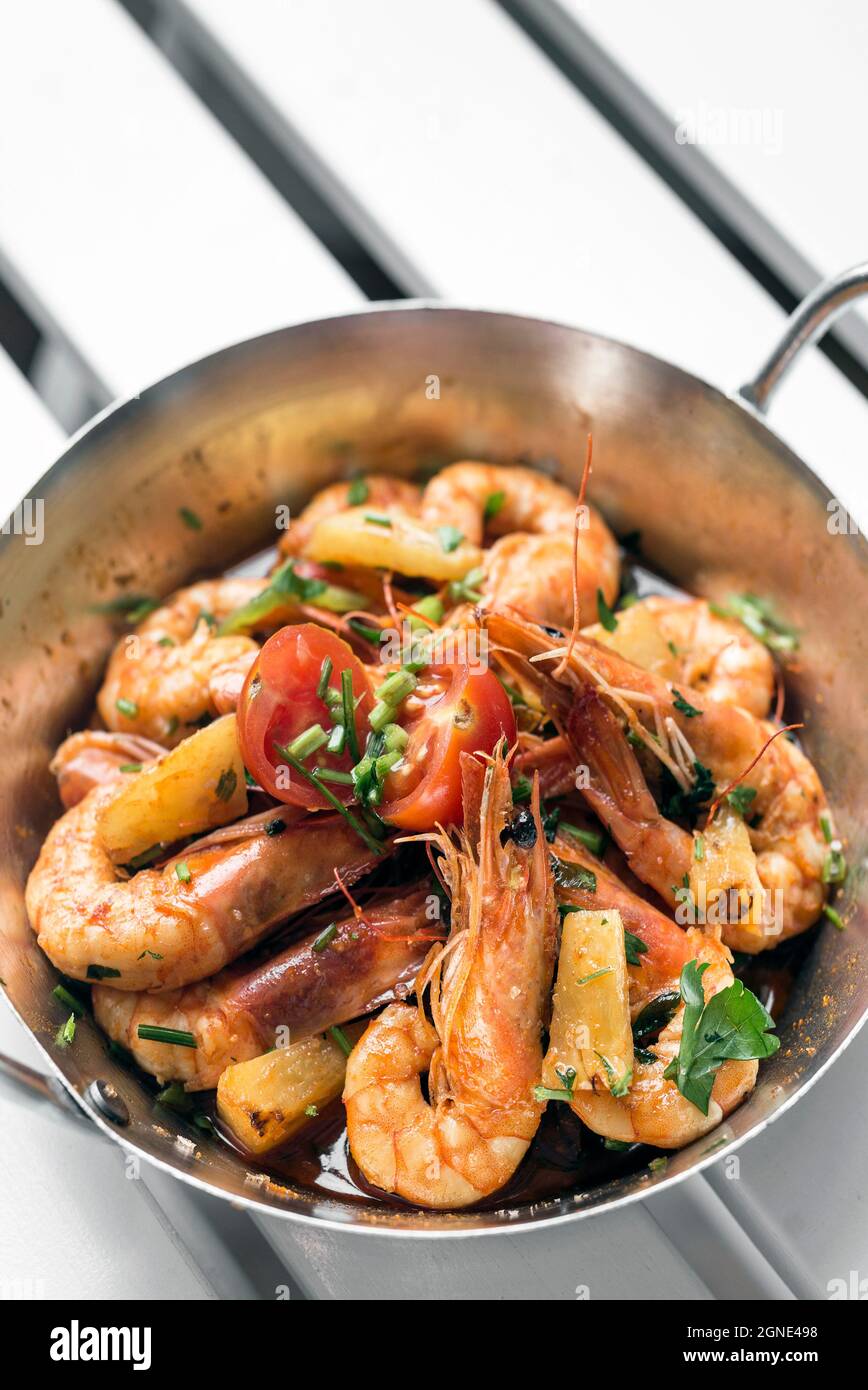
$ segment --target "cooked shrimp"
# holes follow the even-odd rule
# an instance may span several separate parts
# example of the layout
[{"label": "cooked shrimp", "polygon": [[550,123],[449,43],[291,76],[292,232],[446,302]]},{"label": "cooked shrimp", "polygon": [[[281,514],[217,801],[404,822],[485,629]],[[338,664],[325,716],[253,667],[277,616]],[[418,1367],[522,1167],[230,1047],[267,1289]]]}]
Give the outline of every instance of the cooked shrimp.
[{"label": "cooked shrimp", "polygon": [[[374,865],[375,858],[342,817],[313,816],[288,826],[282,834],[265,834],[261,816],[247,829],[239,822],[236,838],[209,837],[158,869],[146,869],[123,879],[100,842],[98,824],[101,808],[117,793],[111,782],[92,791],[52,826],[26,886],[26,908],[40,946],[58,968],[74,979],[100,978],[100,971],[112,971],[113,987],[120,990],[156,990],[181,986],[210,976],[270,932],[279,922],[322,898],[334,889],[334,866],[338,864],[348,883]],[[187,877],[175,872],[184,863]]]},{"label": "cooked shrimp", "polygon": [[338,482],[320,490],[292,523],[279,544],[283,554],[303,555],[315,527],[320,521],[362,503],[375,511],[394,507],[411,516],[418,511],[422,494],[421,488],[413,482],[391,475],[367,474],[355,480]]},{"label": "cooked shrimp", "polygon": [[[436,475],[425,488],[420,519],[429,528],[450,523],[473,544],[481,544],[484,537],[500,537],[485,554],[483,562],[482,605],[492,608],[509,604],[534,615],[541,622],[569,628],[573,620],[574,533],[576,525],[576,499],[568,488],[529,468],[465,461],[449,466]],[[590,506],[582,514],[578,551],[578,588],[580,612],[597,613],[596,592],[601,589],[608,604],[613,602],[618,592],[620,567],[618,546],[603,518]]]},{"label": "cooked shrimp", "polygon": [[259,647],[251,638],[239,635],[217,636],[214,625],[262,591],[268,580],[252,578],[231,578],[203,582],[181,590],[116,645],[97,702],[100,715],[110,730],[145,736],[169,748],[184,739],[202,719],[226,711],[212,696],[211,682],[220,690],[227,668],[237,670],[252,662]]},{"label": "cooked shrimp", "polygon": [[[589,1128],[611,1140],[627,1143],[642,1143],[666,1149],[678,1149],[709,1132],[737,1107],[756,1084],[758,1061],[725,1060],[716,1073],[707,1116],[680,1092],[675,1081],[662,1074],[679,1050],[684,1021],[683,1001],[657,1040],[646,1049],[654,1056],[654,1062],[635,1060],[630,1088],[623,1097],[616,1097],[608,1090],[575,1088],[571,1108]],[[686,934],[692,959],[709,964],[701,978],[705,1001],[733,983],[730,952],[713,936],[691,927]]]},{"label": "cooked shrimp", "polygon": [[[821,913],[827,892],[822,877],[828,851],[822,823],[829,815],[825,795],[815,768],[795,744],[782,737],[765,746],[777,730],[740,707],[725,705],[687,687],[678,691],[691,713],[677,706],[673,684],[639,668],[602,646],[579,637],[562,680],[545,685],[579,764],[588,767],[589,783],[582,793],[625,853],[635,874],[674,906],[693,861],[693,837],[663,815],[649,789],[642,768],[620,725],[626,718],[630,733],[644,744],[647,756],[662,762],[680,789],[688,795],[695,786],[699,765],[709,770],[719,790],[736,781],[753,792],[749,830],[759,880],[781,910],[773,929],[758,933],[729,922],[724,934],[728,945],[756,953],[810,927]],[[491,614],[487,623],[491,639],[522,664],[527,677],[532,656],[554,665],[565,654],[542,629],[511,616]]]},{"label": "cooked shrimp", "polygon": [[655,617],[665,641],[671,644],[676,665],[676,680],[716,701],[740,706],[758,718],[767,717],[775,689],[774,663],[770,652],[740,621],[715,615],[706,599],[679,599],[651,596],[641,602]]},{"label": "cooked shrimp", "polygon": [[[228,967],[207,981],[155,994],[134,994],[98,984],[92,991],[94,1016],[107,1035],[127,1048],[141,1067],[162,1081],[179,1080],[190,1090],[211,1089],[227,1066],[259,1056],[282,1041],[294,1042],[360,1016],[408,992],[430,946],[434,924],[428,919],[428,894],[422,886],[411,885],[398,896],[365,908],[360,917],[352,915],[338,921],[324,949],[322,932],[310,934],[273,956]],[[194,1034],[196,1048],[143,1040],[137,1035],[140,1024],[185,1031]]]},{"label": "cooked shrimp", "polygon": [[[480,835],[477,852],[474,831],[469,825],[457,846],[442,833],[436,839],[453,904],[449,943],[432,971],[432,1026],[419,1008],[393,1003],[370,1025],[349,1057],[344,1094],[350,1151],[368,1180],[379,1188],[426,1207],[464,1207],[498,1190],[512,1176],[535,1135],[542,1110],[532,1091],[542,1063],[541,1036],[556,949],[557,919],[540,817],[538,787],[533,792],[535,843],[530,849],[500,839],[512,807],[509,773],[499,753],[485,769],[479,813]],[[430,1101],[422,1095],[419,1076],[427,1070]],[[465,776],[473,778],[480,765],[466,759]]]},{"label": "cooked shrimp", "polygon": [[136,736],[95,730],[85,730],[71,735],[59,746],[49,768],[57,779],[59,795],[66,809],[72,809],[92,788],[120,776],[125,766],[137,766],[151,762],[162,755],[164,750],[160,745]]}]

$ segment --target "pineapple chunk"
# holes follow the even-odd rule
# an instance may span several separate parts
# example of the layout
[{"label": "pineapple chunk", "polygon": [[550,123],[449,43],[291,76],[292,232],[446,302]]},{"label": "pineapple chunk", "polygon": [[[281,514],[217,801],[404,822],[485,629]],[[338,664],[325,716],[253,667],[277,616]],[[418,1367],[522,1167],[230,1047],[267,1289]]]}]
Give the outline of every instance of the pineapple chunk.
[{"label": "pineapple chunk", "polygon": [[156,844],[169,843],[228,824],[246,813],[248,801],[242,757],[237,739],[236,716],[230,713],[194,733],[157,762],[138,773],[126,774],[116,796],[106,804],[99,816],[99,833],[104,847],[116,863],[128,863]]},{"label": "pineapple chunk", "polygon": [[677,680],[678,671],[675,658],[662,634],[655,615],[641,603],[617,613],[617,626],[614,632],[609,632],[600,623],[583,630],[585,635],[612,649],[626,660],[667,680]]},{"label": "pineapple chunk", "polygon": [[566,1074],[575,1071],[574,1090],[607,1088],[616,1096],[624,1093],[631,1079],[634,1059],[623,923],[619,911],[608,910],[600,912],[573,911],[564,918],[548,1050],[543,1065],[543,1085],[556,1089],[564,1087]]},{"label": "pineapple chunk", "polygon": [[[328,1034],[309,1037],[251,1060],[230,1067],[221,1074],[217,1090],[217,1112],[246,1150],[253,1154],[262,1154],[280,1145],[312,1118],[317,1110],[340,1095],[343,1089],[347,1058],[338,1043]],[[351,1042],[357,1038],[362,1029],[344,1029]]]},{"label": "pineapple chunk", "polygon": [[[697,920],[717,924],[737,923],[752,934],[762,935],[764,931],[764,889],[758,875],[756,857],[750,842],[748,829],[742,817],[735,808],[724,802],[718,809],[713,821],[694,841],[700,847],[695,852],[690,872],[690,899],[687,909],[696,911]],[[702,859],[696,859],[696,852],[701,853]]]},{"label": "pineapple chunk", "polygon": [[[459,580],[482,562],[482,550],[461,539],[453,545],[458,535],[428,531],[409,518],[395,512],[382,514],[364,506],[349,509],[321,520],[316,526],[306,549],[308,557],[321,562],[332,562],[365,567],[379,567],[436,580]],[[382,515],[383,521],[371,520]]]}]

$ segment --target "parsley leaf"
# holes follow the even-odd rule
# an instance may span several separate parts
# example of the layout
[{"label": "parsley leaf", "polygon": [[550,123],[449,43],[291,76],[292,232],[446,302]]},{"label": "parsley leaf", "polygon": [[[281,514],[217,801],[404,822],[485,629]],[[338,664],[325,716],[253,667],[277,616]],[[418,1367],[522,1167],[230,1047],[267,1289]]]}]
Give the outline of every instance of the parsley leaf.
[{"label": "parsley leaf", "polygon": [[708,963],[698,964],[695,960],[687,963],[681,972],[680,993],[685,1005],[683,1029],[679,1052],[666,1068],[664,1076],[675,1081],[680,1092],[706,1116],[715,1076],[724,1060],[764,1059],[774,1054],[780,1046],[780,1040],[768,1031],[776,1027],[770,1015],[753,993],[739,980],[716,994],[706,1004],[701,977],[708,968]]},{"label": "parsley leaf", "polygon": [[578,889],[593,893],[597,892],[597,880],[595,874],[579,865],[568,862],[552,854],[551,863],[555,884],[560,887],[568,889]]},{"label": "parsley leaf", "polygon": [[674,697],[673,704],[674,708],[688,718],[701,717],[702,711],[691,705],[681,694],[678,690],[673,687],[672,692]]},{"label": "parsley leaf", "polygon": [[613,612],[606,602],[602,590],[597,588],[597,604],[598,620],[606,631],[611,632],[615,632],[618,626],[618,621]]},{"label": "parsley leaf", "polygon": [[627,964],[635,966],[641,965],[641,955],[647,953],[648,949],[647,944],[636,935],[625,928],[624,933],[625,951]]},{"label": "parsley leaf", "polygon": [[741,816],[745,817],[756,795],[756,789],[740,784],[727,794],[726,800]]},{"label": "parsley leaf", "polygon": [[687,791],[682,791],[666,767],[662,769],[660,810],[667,819],[692,819],[699,808],[711,802],[715,793],[715,784],[711,771],[696,759],[693,766],[695,777],[694,785]]}]

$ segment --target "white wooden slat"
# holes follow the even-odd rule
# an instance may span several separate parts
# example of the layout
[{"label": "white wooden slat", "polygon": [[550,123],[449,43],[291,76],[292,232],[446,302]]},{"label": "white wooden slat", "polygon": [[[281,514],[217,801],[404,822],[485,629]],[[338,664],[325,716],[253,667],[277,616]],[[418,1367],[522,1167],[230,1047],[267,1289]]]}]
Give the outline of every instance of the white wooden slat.
[{"label": "white wooden slat", "polygon": [[842,0],[820,7],[794,5],[786,0],[732,0],[725,8],[709,11],[683,0],[650,6],[641,0],[561,0],[562,4],[667,113],[684,124],[681,139],[695,122],[698,146],[825,276],[868,257],[868,200],[863,179],[859,177],[868,108],[865,74],[868,63],[868,11],[861,0]]},{"label": "white wooden slat", "polygon": [[[167,12],[190,28],[231,82],[239,74],[301,135],[427,281],[449,298],[554,316],[636,343],[732,390],[751,374],[783,327],[783,312],[501,11],[486,0],[442,0],[435,13],[423,0],[375,0],[364,7],[342,0],[323,6],[312,0],[258,0],[255,25],[233,0],[160,0]],[[774,424],[856,513],[865,509],[862,473],[853,468],[868,438],[868,403],[813,349],[775,403]]]},{"label": "white wooden slat", "polygon": [[44,471],[63,442],[63,432],[46,410],[25,378],[0,348],[0,517],[5,520]]},{"label": "white wooden slat", "polygon": [[0,251],[111,392],[126,393],[208,351],[291,320],[348,308],[361,297],[351,281],[113,0],[30,0],[29,4],[5,8],[0,23]]}]

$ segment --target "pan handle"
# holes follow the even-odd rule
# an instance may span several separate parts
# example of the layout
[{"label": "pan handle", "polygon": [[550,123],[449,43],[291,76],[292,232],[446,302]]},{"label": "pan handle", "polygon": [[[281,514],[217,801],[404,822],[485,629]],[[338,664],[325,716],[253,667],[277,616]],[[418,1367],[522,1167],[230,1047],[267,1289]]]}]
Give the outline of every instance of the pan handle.
[{"label": "pan handle", "polygon": [[783,334],[754,378],[740,388],[737,394],[763,414],[766,410],[772,393],[800,351],[823,335],[855,299],[868,292],[868,262],[863,262],[821,283],[795,309],[788,320]]}]

